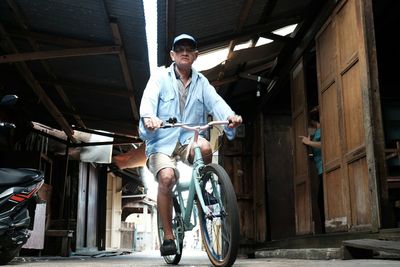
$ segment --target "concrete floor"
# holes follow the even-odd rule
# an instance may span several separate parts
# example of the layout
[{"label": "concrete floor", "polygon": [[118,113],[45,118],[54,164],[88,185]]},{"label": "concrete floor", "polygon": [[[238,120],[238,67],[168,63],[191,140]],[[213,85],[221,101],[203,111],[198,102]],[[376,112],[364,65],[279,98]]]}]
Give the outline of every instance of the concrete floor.
[{"label": "concrete floor", "polygon": [[[125,266],[172,266],[165,263],[163,259],[159,255],[159,251],[146,251],[144,252],[135,252],[123,255],[98,257],[84,256],[79,256],[75,255],[70,257],[18,257],[11,262],[8,266],[47,266],[52,267],[67,266],[69,267],[80,266],[84,267],[89,266],[102,267],[116,266],[120,267]],[[273,258],[258,258],[252,259],[238,258],[233,266],[240,266],[245,267],[249,266],[294,267],[352,267],[356,266],[365,267],[381,267],[400,266],[400,260],[384,260],[380,259],[368,260],[340,260],[336,259],[332,260],[304,260]],[[212,266],[207,256],[204,252],[196,251],[184,251],[179,267],[188,266],[192,267],[201,266]]]}]

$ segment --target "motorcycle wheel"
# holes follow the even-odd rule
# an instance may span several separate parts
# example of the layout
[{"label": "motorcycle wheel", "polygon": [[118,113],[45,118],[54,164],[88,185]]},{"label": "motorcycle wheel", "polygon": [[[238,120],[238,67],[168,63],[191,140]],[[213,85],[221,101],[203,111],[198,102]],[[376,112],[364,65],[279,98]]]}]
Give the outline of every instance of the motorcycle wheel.
[{"label": "motorcycle wheel", "polygon": [[3,265],[8,263],[14,259],[19,253],[21,249],[21,246],[19,246],[19,247],[11,249],[9,248],[5,248],[3,247],[0,251],[0,265]]}]

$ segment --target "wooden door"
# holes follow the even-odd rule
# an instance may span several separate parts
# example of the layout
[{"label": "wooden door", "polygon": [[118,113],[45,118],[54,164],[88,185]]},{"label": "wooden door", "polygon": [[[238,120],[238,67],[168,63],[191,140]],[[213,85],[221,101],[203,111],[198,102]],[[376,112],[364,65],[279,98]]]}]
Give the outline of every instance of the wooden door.
[{"label": "wooden door", "polygon": [[293,177],[295,208],[295,214],[296,234],[305,234],[312,233],[313,228],[312,219],[311,184],[310,173],[308,161],[308,152],[306,147],[298,136],[303,136],[308,135],[307,123],[308,119],[306,95],[304,72],[302,60],[300,61],[291,72],[291,84],[292,106],[292,121],[293,129],[294,151],[294,172]]},{"label": "wooden door", "polygon": [[316,40],[317,54],[317,65],[322,139],[322,153],[323,157],[326,227],[326,231],[342,231],[351,228],[371,228],[371,204],[366,147],[366,138],[367,134],[365,126],[368,122],[367,104],[363,95],[367,94],[367,88],[361,85],[367,80],[364,47],[364,38],[359,0],[348,0],[341,3],[335,10],[330,18],[317,36]]}]

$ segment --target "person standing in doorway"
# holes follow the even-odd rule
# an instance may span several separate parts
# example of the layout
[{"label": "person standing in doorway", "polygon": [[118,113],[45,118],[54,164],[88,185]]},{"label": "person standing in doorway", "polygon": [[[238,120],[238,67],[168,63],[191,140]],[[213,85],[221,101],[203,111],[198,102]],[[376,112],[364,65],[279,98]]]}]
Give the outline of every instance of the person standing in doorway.
[{"label": "person standing in doorway", "polygon": [[[177,169],[177,158],[190,164],[193,157],[193,151],[189,144],[192,134],[180,128],[171,128],[158,130],[165,121],[172,117],[183,123],[199,125],[207,123],[207,114],[212,115],[215,120],[229,120],[230,124],[223,129],[229,140],[235,137],[235,128],[242,123],[242,117],[235,114],[210,83],[205,76],[195,70],[192,66],[198,55],[197,42],[193,37],[187,34],[181,34],[174,39],[170,56],[173,62],[169,68],[161,69],[150,78],[144,91],[140,106],[139,134],[146,144],[146,154],[147,160],[146,164],[158,182],[157,208],[163,225],[164,233],[164,241],[160,248],[161,256],[176,254],[176,246],[172,229],[172,206],[171,190],[179,178],[179,173]],[[199,144],[206,164],[211,162],[212,156],[211,144],[204,138],[199,138]]]},{"label": "person standing in doorway", "polygon": [[319,114],[319,110],[318,106],[310,110],[309,117],[309,125],[314,129],[314,133],[312,135],[304,136],[299,136],[301,139],[303,144],[311,148],[312,152],[313,159],[317,170],[318,176],[318,187],[317,197],[319,213],[320,224],[322,233],[325,233],[325,219],[324,204],[323,181],[323,166],[321,148],[321,134]]}]

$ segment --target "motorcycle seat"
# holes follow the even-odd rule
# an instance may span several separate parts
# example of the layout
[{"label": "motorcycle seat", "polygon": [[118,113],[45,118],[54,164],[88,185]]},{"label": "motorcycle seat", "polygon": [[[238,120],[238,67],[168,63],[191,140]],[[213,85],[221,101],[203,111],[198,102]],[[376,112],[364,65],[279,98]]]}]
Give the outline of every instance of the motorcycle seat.
[{"label": "motorcycle seat", "polygon": [[7,186],[23,184],[25,183],[38,181],[42,180],[44,176],[43,172],[40,171],[35,169],[23,168],[16,169],[8,168],[0,168],[0,187]]}]

